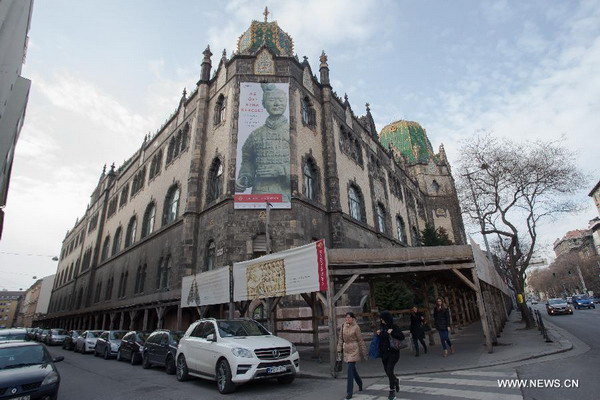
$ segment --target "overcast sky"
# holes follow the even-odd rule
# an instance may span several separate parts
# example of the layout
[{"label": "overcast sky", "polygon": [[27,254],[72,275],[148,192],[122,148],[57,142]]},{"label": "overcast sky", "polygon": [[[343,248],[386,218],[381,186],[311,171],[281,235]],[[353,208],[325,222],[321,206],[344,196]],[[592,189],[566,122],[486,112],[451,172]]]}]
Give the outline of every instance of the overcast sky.
[{"label": "overcast sky", "polygon": [[582,213],[546,224],[542,230],[542,243],[547,246],[570,229],[586,228],[590,219],[598,215],[588,194],[600,176],[599,155],[600,126],[600,1],[457,1],[295,0],[267,3],[254,1],[36,0],[34,6],[27,59],[22,74],[33,81],[24,125],[16,150],[0,252],[0,289],[26,288],[35,282],[32,277],[53,274],[57,264],[50,259],[59,253],[66,232],[84,212],[104,164],[123,162],[141,145],[144,135],[155,131],[176,108],[184,86],[190,93],[198,82],[203,49],[210,43],[215,66],[224,48],[231,55],[239,37],[254,19],[262,19],[265,5],[270,5],[271,17],[293,37],[298,57],[306,56],[318,75],[318,57],[323,49],[328,54],[332,86],[340,96],[346,92],[356,115],[364,114],[364,104],[369,101],[378,129],[397,119],[417,120],[427,131],[435,150],[443,142],[451,162],[456,164],[459,142],[481,129],[518,140],[564,138],[564,146],[578,152],[580,167],[590,175],[590,181],[577,198],[587,207]]}]

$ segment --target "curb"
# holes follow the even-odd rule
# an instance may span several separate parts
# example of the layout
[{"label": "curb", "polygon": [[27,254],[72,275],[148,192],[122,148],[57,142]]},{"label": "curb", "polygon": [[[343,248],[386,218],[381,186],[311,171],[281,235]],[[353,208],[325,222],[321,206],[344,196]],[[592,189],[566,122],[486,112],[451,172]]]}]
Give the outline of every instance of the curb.
[{"label": "curb", "polygon": [[[550,322],[553,329],[553,334],[558,333],[561,337],[557,342],[565,342],[569,345],[558,349],[522,358],[517,358],[509,360],[503,360],[496,362],[492,362],[485,365],[472,364],[454,368],[445,368],[434,370],[407,372],[396,373],[396,376],[406,376],[430,374],[456,371],[488,368],[489,367],[509,364],[521,361],[525,361],[545,357],[551,355],[563,353],[573,350],[573,343],[564,337],[560,332],[561,328],[558,327]],[[334,378],[330,375],[320,374],[313,374],[305,372],[301,372],[296,375],[297,378],[306,379],[345,379],[345,377]],[[374,375],[361,374],[362,379],[382,378],[387,377],[383,372],[382,374]]]}]

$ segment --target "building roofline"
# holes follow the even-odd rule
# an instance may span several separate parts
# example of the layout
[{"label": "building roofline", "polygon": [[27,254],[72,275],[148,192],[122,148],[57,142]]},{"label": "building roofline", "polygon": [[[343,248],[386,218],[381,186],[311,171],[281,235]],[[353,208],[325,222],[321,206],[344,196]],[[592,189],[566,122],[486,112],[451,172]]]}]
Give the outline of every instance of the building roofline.
[{"label": "building roofline", "polygon": [[593,197],[594,192],[598,190],[600,187],[600,179],[593,188],[588,195],[589,197]]}]

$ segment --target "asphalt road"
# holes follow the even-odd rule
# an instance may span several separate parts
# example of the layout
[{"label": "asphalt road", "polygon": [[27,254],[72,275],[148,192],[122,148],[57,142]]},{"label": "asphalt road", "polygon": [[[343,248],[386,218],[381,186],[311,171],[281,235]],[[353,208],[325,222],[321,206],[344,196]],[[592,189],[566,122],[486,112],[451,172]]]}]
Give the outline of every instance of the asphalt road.
[{"label": "asphalt road", "polygon": [[551,388],[526,388],[522,389],[524,400],[563,400],[567,399],[586,400],[593,400],[600,399],[600,376],[598,372],[600,365],[600,305],[596,305],[597,309],[590,309],[574,310],[574,315],[561,315],[551,316],[547,315],[544,304],[538,304],[535,308],[539,309],[544,319],[567,331],[576,338],[568,338],[574,343],[574,350],[557,359],[520,366],[516,369],[519,379],[533,379],[558,380],[551,383],[555,386],[558,381],[563,387],[566,383],[570,385],[572,380],[579,384],[578,388],[555,387]]},{"label": "asphalt road", "polygon": [[64,356],[65,360],[56,364],[61,376],[59,400],[165,400],[258,399],[308,399],[312,400],[329,399],[342,399],[345,394],[345,380],[328,380],[296,379],[292,384],[283,385],[274,380],[255,382],[240,386],[235,393],[223,396],[219,393],[214,382],[197,379],[179,383],[174,375],[167,375],[163,368],[155,367],[146,371],[139,365],[133,366],[126,362],[118,362],[114,359],[108,360],[88,354],[85,355],[64,350],[59,347],[48,347],[53,356]]}]

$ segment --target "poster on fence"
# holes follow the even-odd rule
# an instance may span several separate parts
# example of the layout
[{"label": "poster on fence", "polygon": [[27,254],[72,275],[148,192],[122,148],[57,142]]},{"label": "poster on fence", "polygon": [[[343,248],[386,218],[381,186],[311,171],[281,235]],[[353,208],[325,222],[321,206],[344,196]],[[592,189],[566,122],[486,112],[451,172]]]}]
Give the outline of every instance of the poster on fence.
[{"label": "poster on fence", "polygon": [[193,307],[217,304],[229,303],[230,299],[230,278],[229,267],[222,267],[209,271],[200,273],[182,278],[181,307]]},{"label": "poster on fence", "polygon": [[327,260],[324,239],[307,245],[264,256],[256,259],[233,264],[234,302],[265,298],[276,297],[327,290]]}]

